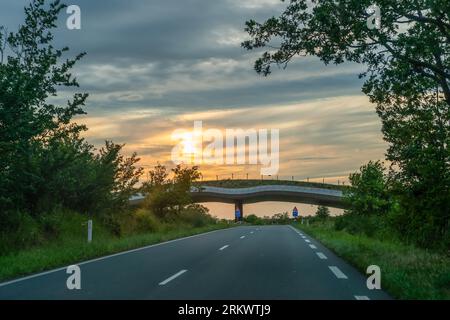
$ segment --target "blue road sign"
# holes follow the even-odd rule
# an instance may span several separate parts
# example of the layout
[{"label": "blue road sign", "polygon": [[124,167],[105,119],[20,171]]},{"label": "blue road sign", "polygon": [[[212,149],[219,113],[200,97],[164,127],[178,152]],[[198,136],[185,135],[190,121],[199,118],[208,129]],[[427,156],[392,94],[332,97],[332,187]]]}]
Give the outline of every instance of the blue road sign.
[{"label": "blue road sign", "polygon": [[298,217],[298,209],[295,207],[294,206],[293,213],[293,217]]},{"label": "blue road sign", "polygon": [[241,217],[241,213],[239,209],[236,209],[235,212],[235,216],[236,218],[240,218]]}]

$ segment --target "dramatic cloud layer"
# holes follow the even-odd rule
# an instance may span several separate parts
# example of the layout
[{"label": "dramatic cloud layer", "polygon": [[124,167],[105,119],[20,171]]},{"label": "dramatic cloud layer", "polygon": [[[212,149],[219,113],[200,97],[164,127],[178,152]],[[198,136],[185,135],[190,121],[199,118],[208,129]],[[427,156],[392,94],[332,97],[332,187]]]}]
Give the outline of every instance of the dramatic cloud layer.
[{"label": "dramatic cloud layer", "polygon": [[[356,65],[325,66],[314,57],[296,59],[284,70],[277,70],[268,78],[258,76],[253,70],[253,63],[257,54],[244,51],[239,44],[247,37],[243,30],[245,21],[251,18],[261,20],[280,13],[286,4],[276,0],[154,0],[150,1],[134,0],[73,0],[69,3],[80,5],[82,12],[82,29],[69,31],[65,27],[66,13],[62,14],[56,36],[57,44],[70,46],[72,55],[85,50],[88,54],[75,70],[83,90],[90,93],[87,115],[76,120],[86,123],[90,129],[85,136],[99,147],[105,139],[127,144],[127,152],[137,151],[142,157],[142,165],[153,166],[157,160],[170,165],[170,152],[175,143],[169,139],[172,131],[178,128],[192,128],[194,120],[202,120],[206,128],[279,128],[281,141],[280,177],[319,178],[327,177],[330,182],[343,179],[367,160],[382,158],[385,147],[380,134],[380,124],[373,107],[360,91],[362,82],[356,77],[362,68]],[[0,22],[13,31],[23,20],[23,6],[28,2],[23,0],[4,0],[0,5]],[[248,166],[203,166],[206,177],[226,176],[232,173],[257,175],[260,167]],[[60,99],[65,102],[67,92],[63,92]]]}]

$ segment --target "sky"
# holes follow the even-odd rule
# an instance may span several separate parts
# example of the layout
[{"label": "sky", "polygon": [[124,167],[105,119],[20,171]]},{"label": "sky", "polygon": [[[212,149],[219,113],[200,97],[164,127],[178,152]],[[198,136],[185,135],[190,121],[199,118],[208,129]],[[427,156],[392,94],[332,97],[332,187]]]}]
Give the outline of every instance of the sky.
[{"label": "sky", "polygon": [[[125,144],[124,153],[137,152],[145,169],[149,169],[159,161],[172,168],[171,152],[176,143],[170,136],[177,129],[193,130],[194,121],[202,121],[203,127],[224,131],[229,128],[256,129],[280,129],[279,178],[307,179],[335,183],[347,180],[348,175],[370,160],[383,159],[386,148],[380,131],[381,124],[374,107],[361,91],[363,81],[357,78],[363,67],[355,64],[325,65],[315,57],[300,57],[293,60],[285,70],[275,67],[269,78],[258,75],[253,69],[253,63],[261,52],[248,52],[239,45],[248,38],[244,30],[246,20],[253,19],[260,21],[280,14],[287,4],[277,0],[126,0],[70,0],[67,4],[77,4],[81,10],[81,30],[68,30],[66,26],[67,13],[61,14],[55,40],[57,45],[70,47],[72,56],[84,50],[87,54],[75,67],[74,72],[81,86],[79,90],[90,93],[86,109],[87,114],[76,118],[76,122],[87,124],[86,140],[100,148],[106,139]],[[240,177],[260,177],[260,165],[199,165],[205,179]],[[24,20],[23,7],[29,2],[24,0],[2,0],[0,4],[0,24],[12,31]],[[61,90],[59,100],[66,101],[70,92]]]}]

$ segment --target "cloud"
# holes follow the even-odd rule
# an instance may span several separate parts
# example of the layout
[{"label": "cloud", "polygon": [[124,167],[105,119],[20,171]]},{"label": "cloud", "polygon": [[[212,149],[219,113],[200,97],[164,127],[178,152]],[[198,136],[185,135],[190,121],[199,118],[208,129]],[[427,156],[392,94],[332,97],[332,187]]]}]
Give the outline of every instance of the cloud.
[{"label": "cloud", "polygon": [[[138,151],[144,165],[153,165],[159,160],[170,165],[169,156],[173,142],[168,138],[175,128],[191,128],[194,120],[203,120],[206,126],[221,128],[279,128],[281,133],[281,174],[288,176],[342,176],[355,169],[368,160],[382,158],[385,147],[380,131],[380,124],[373,107],[361,93],[362,82],[357,76],[362,70],[361,66],[353,64],[326,67],[318,59],[310,57],[294,59],[285,71],[274,68],[272,75],[267,78],[257,75],[253,69],[253,64],[259,53],[245,51],[239,44],[248,37],[244,31],[245,20],[252,19],[260,21],[279,14],[287,4],[278,0],[227,0],[221,1],[199,0],[127,0],[92,1],[88,0],[74,0],[70,3],[80,5],[82,13],[82,30],[70,31],[65,28],[66,14],[62,12],[55,38],[58,46],[70,46],[70,54],[86,51],[88,55],[73,69],[82,87],[78,90],[90,92],[86,116],[78,117],[77,121],[86,123],[90,129],[86,134],[87,139],[99,146],[107,139],[126,144],[126,152]],[[23,6],[29,1],[21,0],[3,0],[0,6],[0,19],[12,32],[23,20]],[[244,166],[228,167],[207,167],[208,174],[226,174],[234,170],[238,172],[258,172],[259,168]],[[63,90],[55,100],[64,103],[73,91]]]}]

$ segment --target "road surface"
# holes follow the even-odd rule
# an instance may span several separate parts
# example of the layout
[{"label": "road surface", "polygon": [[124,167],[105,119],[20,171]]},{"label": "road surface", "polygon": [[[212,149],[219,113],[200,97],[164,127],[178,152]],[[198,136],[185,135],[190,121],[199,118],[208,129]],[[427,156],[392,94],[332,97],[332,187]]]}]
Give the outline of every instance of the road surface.
[{"label": "road surface", "polygon": [[380,290],[369,290],[366,286],[366,277],[308,235],[289,226],[243,226],[207,233],[138,249],[77,264],[81,270],[81,290],[68,290],[66,284],[69,275],[64,268],[0,284],[0,299],[254,299],[389,299],[388,295]]}]

